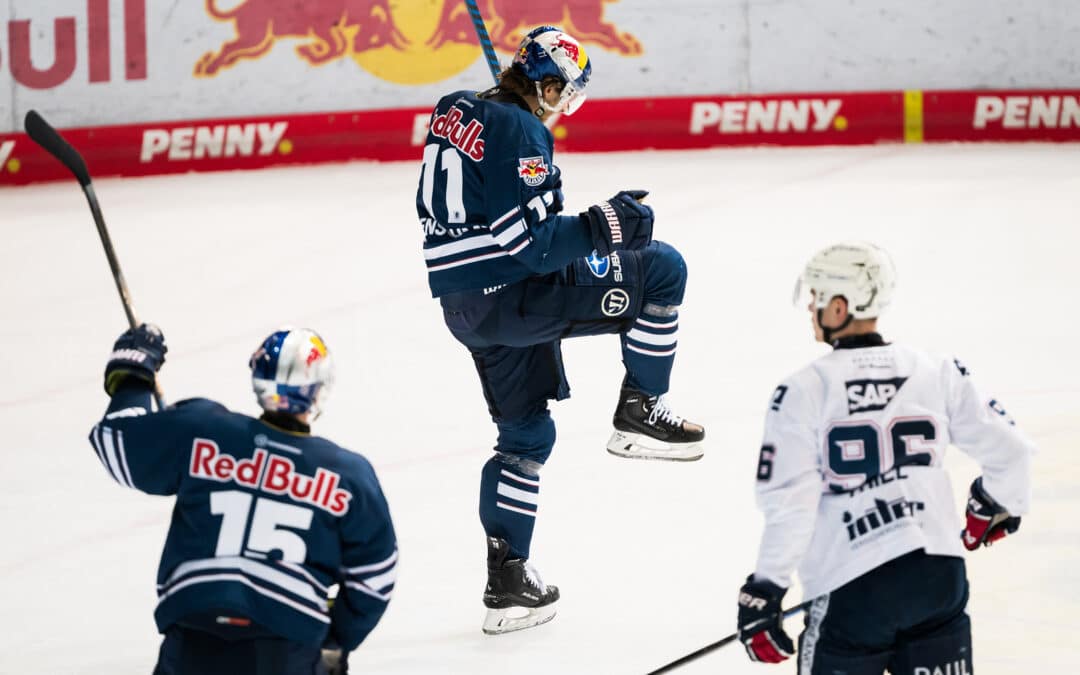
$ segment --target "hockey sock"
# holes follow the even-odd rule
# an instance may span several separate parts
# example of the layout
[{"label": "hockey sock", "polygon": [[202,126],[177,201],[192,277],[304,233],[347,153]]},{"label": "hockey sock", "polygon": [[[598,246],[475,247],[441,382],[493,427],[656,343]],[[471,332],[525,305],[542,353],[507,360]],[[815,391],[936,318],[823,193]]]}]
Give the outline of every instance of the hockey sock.
[{"label": "hockey sock", "polygon": [[651,396],[664,394],[668,391],[677,343],[678,315],[677,308],[646,304],[642,313],[635,321],[630,330],[621,336],[623,360],[627,373],[627,385]]},{"label": "hockey sock", "polygon": [[504,539],[510,544],[510,558],[528,558],[538,505],[539,481],[538,475],[528,473],[519,466],[505,462],[499,454],[485,464],[482,472],[479,513],[486,535]]}]

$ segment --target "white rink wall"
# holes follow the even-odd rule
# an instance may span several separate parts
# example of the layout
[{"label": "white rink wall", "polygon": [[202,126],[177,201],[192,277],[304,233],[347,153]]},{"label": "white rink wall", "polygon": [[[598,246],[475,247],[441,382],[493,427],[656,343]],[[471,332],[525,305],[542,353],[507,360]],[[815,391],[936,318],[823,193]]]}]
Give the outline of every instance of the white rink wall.
[{"label": "white rink wall", "polygon": [[[517,0],[482,0],[493,34],[501,27],[501,44],[513,45],[524,27],[553,21],[581,36],[594,62],[593,96],[605,98],[705,94],[959,88],[1063,88],[1080,86],[1080,15],[1072,0],[917,0],[910,2],[813,2],[809,0],[576,0],[540,3]],[[195,75],[199,60],[239,37],[257,43],[269,22],[286,23],[266,10],[270,0],[210,0],[218,14],[236,13],[237,21],[214,19],[204,1],[123,0],[9,0],[0,4],[0,133],[18,130],[27,109],[35,108],[60,127],[251,115],[425,106],[447,90],[483,87],[490,79],[478,47],[461,42],[465,32],[440,45],[430,43],[451,0],[357,0],[370,14],[347,22],[346,40],[366,30],[394,28],[400,36],[397,45],[355,43],[317,66],[296,52],[312,39],[271,34],[265,53],[209,74]],[[303,6],[334,10],[342,0],[309,0]]]}]

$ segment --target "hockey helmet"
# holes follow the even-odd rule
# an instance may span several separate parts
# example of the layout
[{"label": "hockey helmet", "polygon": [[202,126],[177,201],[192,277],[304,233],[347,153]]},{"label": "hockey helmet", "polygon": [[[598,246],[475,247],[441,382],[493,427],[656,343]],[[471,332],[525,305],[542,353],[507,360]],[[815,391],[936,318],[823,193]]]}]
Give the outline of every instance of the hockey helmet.
[{"label": "hockey helmet", "polygon": [[263,410],[299,414],[310,412],[314,420],[321,411],[321,406],[333,385],[334,375],[334,365],[330,354],[321,337],[311,329],[286,327],[278,330],[268,336],[250,358],[249,365],[252,375],[253,389]]},{"label": "hockey helmet", "polygon": [[844,242],[822,249],[808,262],[796,285],[794,300],[797,304],[807,291],[813,291],[814,308],[821,312],[835,296],[843,296],[847,302],[850,317],[857,320],[875,318],[891,303],[896,281],[896,272],[890,256],[885,250],[868,242]]},{"label": "hockey helmet", "polygon": [[[535,84],[540,105],[550,112],[571,115],[585,102],[585,89],[592,70],[590,61],[583,46],[574,38],[553,26],[541,26],[530,31],[521,42],[513,66]],[[544,100],[541,83],[548,77],[558,78],[564,86],[558,103],[553,107]]]}]

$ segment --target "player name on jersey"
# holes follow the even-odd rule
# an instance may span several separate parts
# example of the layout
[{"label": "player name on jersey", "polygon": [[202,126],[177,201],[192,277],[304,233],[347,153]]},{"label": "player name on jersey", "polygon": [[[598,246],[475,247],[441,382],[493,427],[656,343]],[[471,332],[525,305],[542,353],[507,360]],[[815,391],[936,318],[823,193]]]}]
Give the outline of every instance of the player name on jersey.
[{"label": "player name on jersey", "polygon": [[337,516],[345,515],[353,494],[338,487],[341,481],[340,474],[321,468],[317,469],[315,476],[307,476],[297,472],[293,460],[259,449],[255,450],[252,458],[240,460],[222,451],[213,440],[196,438],[193,444],[189,473],[192,477],[222,482],[234,482],[240,485],[287,497],[294,501],[311,505]]}]

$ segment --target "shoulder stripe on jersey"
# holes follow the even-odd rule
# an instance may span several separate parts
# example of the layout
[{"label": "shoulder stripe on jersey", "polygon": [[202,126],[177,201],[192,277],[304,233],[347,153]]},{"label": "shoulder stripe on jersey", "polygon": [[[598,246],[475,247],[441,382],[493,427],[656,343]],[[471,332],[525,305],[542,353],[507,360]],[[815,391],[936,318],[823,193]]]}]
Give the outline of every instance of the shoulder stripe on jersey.
[{"label": "shoulder stripe on jersey", "polygon": [[119,479],[113,473],[109,465],[105,456],[101,440],[101,432],[100,425],[96,425],[91,431],[90,438],[92,444],[100,462],[115,482],[120,483]]},{"label": "shoulder stripe on jersey", "polygon": [[114,439],[114,434],[112,429],[105,426],[101,426],[104,451],[109,464],[110,470],[116,478],[119,483],[128,487],[132,487],[122,472]]},{"label": "shoulder stripe on jersey", "polygon": [[371,564],[345,568],[346,573],[352,575],[360,575],[385,569],[396,562],[398,558],[398,551],[396,550],[387,558],[379,562]]},{"label": "shoulder stripe on jersey", "polygon": [[198,584],[225,581],[240,583],[250,588],[256,592],[318,620],[323,623],[330,624],[330,619],[323,613],[305,606],[285,596],[256,584],[240,573],[221,573],[192,577],[178,583],[168,589],[159,599],[159,606],[171,596],[184,588]]},{"label": "shoulder stripe on jersey", "polygon": [[[188,561],[178,566],[173,572],[163,586],[164,589],[170,589],[174,583],[184,583],[181,579],[190,575],[197,575],[209,571],[234,570],[270,583],[312,603],[325,611],[327,607],[325,597],[319,594],[311,584],[258,561],[240,557],[226,557]],[[170,590],[164,590],[166,596]]]},{"label": "shoulder stripe on jersey", "polygon": [[386,588],[395,584],[397,576],[397,570],[396,565],[387,571],[381,574],[370,577],[364,580],[363,584],[375,591],[381,592]]},{"label": "shoulder stripe on jersey", "polygon": [[126,460],[126,452],[123,441],[123,435],[122,431],[117,430],[116,435],[117,449],[121,462],[121,466],[126,480],[129,486],[134,488],[135,487],[128,464]]},{"label": "shoulder stripe on jersey", "polygon": [[520,211],[520,207],[516,206],[498,218],[489,225],[489,228],[493,230],[499,227],[503,223],[507,220],[512,217]]}]

